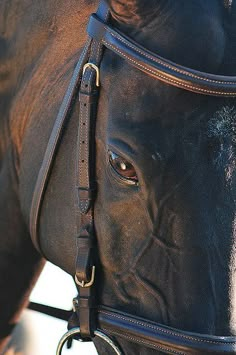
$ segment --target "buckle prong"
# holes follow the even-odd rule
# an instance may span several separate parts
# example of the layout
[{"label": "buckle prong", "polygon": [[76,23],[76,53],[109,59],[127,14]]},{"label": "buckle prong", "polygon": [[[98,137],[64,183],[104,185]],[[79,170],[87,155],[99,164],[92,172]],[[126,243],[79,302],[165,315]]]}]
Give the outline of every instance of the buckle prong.
[{"label": "buckle prong", "polygon": [[96,72],[96,86],[99,87],[100,85],[100,73],[99,68],[93,63],[89,62],[85,64],[83,68],[83,74],[84,74],[87,68],[93,68]]},{"label": "buckle prong", "polygon": [[80,281],[78,279],[77,275],[75,275],[75,281],[77,285],[83,288],[87,288],[92,286],[94,282],[95,278],[95,268],[96,270],[95,266],[92,267],[91,278],[90,280],[87,284],[84,280]]}]

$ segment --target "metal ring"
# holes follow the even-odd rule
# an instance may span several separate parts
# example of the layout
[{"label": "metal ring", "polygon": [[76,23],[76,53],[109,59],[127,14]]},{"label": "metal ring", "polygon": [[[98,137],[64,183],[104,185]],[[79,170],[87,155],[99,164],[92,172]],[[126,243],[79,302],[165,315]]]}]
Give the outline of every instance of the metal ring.
[{"label": "metal ring", "polygon": [[123,355],[122,351],[119,349],[118,345],[116,345],[112,339],[105,334],[100,331],[95,331],[94,334],[103,340],[110,345],[113,350],[114,350],[115,354],[119,355]]},{"label": "metal ring", "polygon": [[[56,355],[61,355],[63,347],[67,340],[76,335],[80,334],[80,328],[78,327],[72,329],[63,335],[58,344],[56,352]],[[114,341],[101,331],[96,331],[95,330],[94,335],[100,338],[110,345],[114,351],[116,355],[123,355],[123,354],[119,348],[114,342]]]}]

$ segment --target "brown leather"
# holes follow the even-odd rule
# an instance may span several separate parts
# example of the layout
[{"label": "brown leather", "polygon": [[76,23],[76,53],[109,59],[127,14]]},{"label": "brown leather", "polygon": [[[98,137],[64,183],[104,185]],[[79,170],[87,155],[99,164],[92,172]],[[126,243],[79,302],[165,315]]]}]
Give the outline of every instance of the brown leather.
[{"label": "brown leather", "polygon": [[177,329],[169,327],[141,318],[125,313],[119,312],[109,308],[104,307],[99,310],[98,315],[98,326],[104,331],[111,336],[119,337],[130,341],[134,343],[146,346],[153,349],[161,351],[166,354],[181,355],[213,355],[228,354],[232,355],[236,353],[236,337],[225,337],[206,335],[195,333],[187,332]]},{"label": "brown leather", "polygon": [[202,72],[179,65],[161,57],[147,50],[131,39],[117,31],[110,25],[106,24],[94,14],[90,18],[87,31],[88,33],[93,39],[101,41],[105,46],[128,62],[133,66],[156,79],[171,85],[193,92],[210,96],[231,97],[236,97],[236,76],[228,76],[216,75]]},{"label": "brown leather", "polygon": [[90,49],[91,40],[87,40],[86,44],[79,60],[73,73],[71,80],[57,116],[50,137],[43,160],[37,179],[35,187],[31,205],[30,222],[30,228],[31,238],[34,245],[37,250],[43,255],[43,251],[41,249],[39,240],[38,235],[38,231],[40,214],[40,210],[43,202],[44,194],[56,154],[57,149],[63,130],[64,125],[68,118],[71,107],[75,97],[78,91],[78,88],[82,74],[83,66],[87,62],[89,47]]},{"label": "brown leather", "polygon": [[[95,132],[97,104],[99,89],[96,85],[96,71],[92,66],[88,66],[85,70],[82,78],[79,95],[80,104],[79,117],[78,151],[77,168],[78,214],[79,219],[77,224],[78,226],[76,273],[76,280],[80,282],[79,288],[78,309],[78,315],[80,327],[80,334],[83,340],[87,340],[94,336],[92,332],[96,329],[95,322],[95,305],[94,284],[88,287],[82,286],[91,280],[92,272],[92,268],[96,265],[93,247],[95,244],[94,219],[93,203],[95,199],[94,195],[95,191]],[[99,68],[102,57],[103,46],[99,41],[93,40],[91,46],[88,61]],[[109,10],[106,4],[101,2],[98,9],[98,13],[104,21],[107,21],[109,14]]]}]

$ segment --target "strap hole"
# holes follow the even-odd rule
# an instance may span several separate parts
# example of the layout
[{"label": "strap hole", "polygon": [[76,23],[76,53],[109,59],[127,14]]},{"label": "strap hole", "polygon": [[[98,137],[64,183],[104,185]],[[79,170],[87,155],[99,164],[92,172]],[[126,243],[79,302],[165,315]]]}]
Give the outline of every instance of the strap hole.
[{"label": "strap hole", "polygon": [[82,141],[82,144],[86,143],[84,142],[86,141]]},{"label": "strap hole", "polygon": [[88,84],[86,84],[85,87],[88,88]]},{"label": "strap hole", "polygon": [[84,106],[85,107],[88,105],[85,103]]},{"label": "strap hole", "polygon": [[82,160],[82,163],[84,163],[84,160]]},{"label": "strap hole", "polygon": [[85,123],[83,123],[83,126],[85,126]]}]

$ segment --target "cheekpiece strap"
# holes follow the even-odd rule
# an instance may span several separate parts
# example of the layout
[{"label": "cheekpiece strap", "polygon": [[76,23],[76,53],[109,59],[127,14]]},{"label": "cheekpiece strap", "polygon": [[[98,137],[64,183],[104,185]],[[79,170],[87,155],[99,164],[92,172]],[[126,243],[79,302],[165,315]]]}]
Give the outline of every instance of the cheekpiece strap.
[{"label": "cheekpiece strap", "polygon": [[[100,83],[100,64],[103,52],[103,44],[95,39],[93,39],[91,44],[89,57],[83,68],[83,73],[79,93],[79,128],[78,137],[77,178],[78,210],[78,219],[77,224],[78,228],[77,243],[77,250],[76,271],[75,280],[78,287],[79,296],[75,302],[75,309],[78,314],[80,329],[80,335],[83,340],[90,340],[94,335],[93,331],[96,329],[95,318],[95,307],[94,286],[96,274],[96,264],[94,248],[95,243],[94,222],[94,203],[96,190],[95,175],[95,133],[97,105]],[[104,22],[108,21],[109,13],[109,8],[105,2],[101,1],[96,15]]]},{"label": "cheekpiece strap", "polygon": [[75,68],[68,87],[56,118],[54,124],[46,149],[36,182],[32,199],[30,215],[30,233],[33,244],[40,254],[44,256],[44,254],[40,244],[39,231],[39,227],[41,211],[47,186],[53,167],[57,151],[60,144],[64,129],[65,126],[71,115],[71,108],[77,95],[82,74],[82,70],[87,60],[90,47],[91,39],[88,39],[83,50],[80,58]]}]

